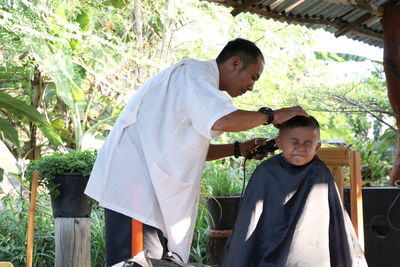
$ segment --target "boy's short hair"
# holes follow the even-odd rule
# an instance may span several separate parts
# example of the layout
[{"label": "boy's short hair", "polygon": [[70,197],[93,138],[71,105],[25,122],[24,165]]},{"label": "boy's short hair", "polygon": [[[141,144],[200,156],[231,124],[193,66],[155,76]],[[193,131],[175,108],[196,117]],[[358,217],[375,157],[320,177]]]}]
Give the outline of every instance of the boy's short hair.
[{"label": "boy's short hair", "polygon": [[290,128],[288,129],[299,127],[311,127],[315,129],[320,129],[320,126],[318,122],[315,118],[311,116],[307,117],[303,116],[296,116],[292,118],[276,126],[280,131],[283,129]]}]

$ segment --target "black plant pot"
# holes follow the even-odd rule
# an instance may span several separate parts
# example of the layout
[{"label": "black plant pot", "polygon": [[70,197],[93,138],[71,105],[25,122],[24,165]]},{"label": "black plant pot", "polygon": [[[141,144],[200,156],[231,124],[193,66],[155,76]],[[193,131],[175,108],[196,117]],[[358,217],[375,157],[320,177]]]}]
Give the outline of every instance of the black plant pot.
[{"label": "black plant pot", "polygon": [[55,197],[51,197],[51,200],[54,218],[60,217],[71,218],[90,217],[92,205],[92,203],[89,198],[84,194],[84,190],[88,181],[89,176],[84,177],[78,173],[65,173],[55,177],[55,182],[58,186],[59,194]]},{"label": "black plant pot", "polygon": [[233,229],[234,224],[235,224],[240,204],[241,196],[223,197],[215,196],[217,197],[210,197],[206,199],[206,206],[208,210],[208,214],[207,218],[208,224],[211,230],[229,230]]}]

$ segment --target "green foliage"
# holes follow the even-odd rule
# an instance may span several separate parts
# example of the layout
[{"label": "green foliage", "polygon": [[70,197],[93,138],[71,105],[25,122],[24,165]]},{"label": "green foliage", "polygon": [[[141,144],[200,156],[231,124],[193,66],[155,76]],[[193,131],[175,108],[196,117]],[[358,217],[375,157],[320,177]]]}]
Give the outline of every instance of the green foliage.
[{"label": "green foliage", "polygon": [[[17,92],[13,91],[13,96],[18,94],[28,100],[26,104],[35,103],[36,107],[42,108],[48,122],[56,120],[61,123],[63,141],[66,147],[78,150],[83,150],[83,136],[89,128],[92,132],[98,128],[102,131],[115,121],[115,112],[137,86],[138,77],[133,77],[132,68],[137,68],[137,47],[135,42],[127,43],[126,38],[134,39],[131,22],[128,18],[131,14],[127,8],[116,9],[91,1],[46,1],[38,5],[25,1],[17,1],[12,3],[0,0],[0,12],[5,16],[0,16],[0,32],[3,57],[10,66],[5,79],[11,91],[16,77],[23,88]],[[34,81],[39,87],[37,100],[31,92],[33,79],[25,77],[20,77],[20,72],[12,72],[13,69],[22,67],[28,70],[34,68],[39,75]],[[11,142],[15,144],[15,137],[7,130],[7,139],[11,138]],[[121,4],[129,1],[111,1]],[[142,63],[141,68],[146,71],[145,67],[146,63]],[[133,88],[130,90],[121,90],[125,88]],[[39,98],[43,94],[45,98]]]},{"label": "green foliage", "polygon": [[78,22],[82,31],[87,31],[90,29],[91,17],[90,9],[86,9],[88,10],[82,10],[80,14],[79,13],[76,19],[76,22]]},{"label": "green foliage", "polygon": [[371,61],[379,63],[380,62],[376,61],[370,59],[366,57],[343,53],[338,53],[326,52],[316,51],[314,52],[316,59],[321,60],[327,61],[344,62],[353,61],[358,62]]},{"label": "green foliage", "polygon": [[104,266],[105,260],[105,231],[104,233],[105,228],[104,213],[103,208],[99,207],[97,202],[95,202],[92,208],[91,219],[91,254],[92,266]]},{"label": "green foliage", "polygon": [[[1,200],[0,213],[0,257],[2,261],[8,261],[12,262],[14,266],[24,266],[26,261],[26,250],[27,226],[29,211],[29,201],[22,198],[15,199],[10,196],[6,196]],[[54,266],[55,249],[54,244],[54,223],[50,207],[45,203],[50,201],[44,196],[39,194],[36,208],[35,225],[35,235],[33,251],[33,266],[40,266],[47,267]]]},{"label": "green foliage", "polygon": [[54,182],[55,177],[60,174],[67,173],[80,173],[84,176],[90,175],[92,169],[95,162],[97,153],[92,151],[74,151],[66,154],[62,153],[55,153],[51,155],[43,157],[37,160],[34,160],[29,163],[27,168],[26,175],[29,178],[31,178],[34,171],[38,171],[40,179],[39,182],[40,185],[44,185],[50,192],[50,194],[55,195],[57,194],[57,186]]},{"label": "green foliage", "polygon": [[[238,159],[232,158],[228,158],[206,162],[203,173],[202,180],[202,192],[203,196],[239,196],[247,185],[248,181],[255,168],[262,162],[258,160],[247,160],[244,166],[244,159],[240,158]],[[246,181],[243,180],[244,170],[246,177]]]},{"label": "green foliage", "polygon": [[205,202],[205,198],[200,198],[200,204],[193,237],[190,252],[189,262],[196,263],[205,263],[206,247],[205,249],[206,237],[206,231],[208,227],[207,217],[208,211]]},{"label": "green foliage", "polygon": [[0,117],[0,132],[2,132],[5,138],[11,142],[18,148],[20,147],[20,143],[18,137],[18,133],[17,131],[11,123],[9,123],[9,121]]},{"label": "green foliage", "polygon": [[241,169],[232,169],[232,167],[227,164],[217,164],[207,164],[203,173],[203,182],[206,188],[206,193],[213,196],[237,196],[241,193],[243,186],[243,180],[241,176]]},{"label": "green foliage", "polygon": [[[23,198],[17,198],[7,195],[0,200],[0,260],[12,262],[14,266],[25,266],[26,260],[26,250],[27,228],[29,209],[29,201]],[[33,255],[33,267],[50,267],[54,266],[55,260],[55,232],[54,219],[51,211],[49,195],[45,194],[37,194],[37,201],[35,221]],[[95,205],[92,210],[91,237],[91,258],[92,266],[103,266],[105,257],[104,236],[104,217],[103,210]]]},{"label": "green foliage", "polygon": [[353,149],[359,150],[361,155],[362,167],[362,176],[364,183],[368,186],[389,186],[389,172],[392,166],[396,150],[397,135],[395,131],[387,129],[384,134],[375,140],[372,140],[360,137],[355,139],[355,144]]},{"label": "green foliage", "polygon": [[[58,134],[54,130],[48,123],[43,115],[38,112],[36,108],[32,106],[27,104],[23,101],[15,98],[8,94],[0,91],[0,110],[4,110],[8,112],[21,119],[25,118],[37,125],[42,131],[50,141],[54,145],[58,146],[62,145],[62,141]],[[14,131],[16,131],[11,124],[2,119],[0,122],[0,127],[3,126],[0,131],[4,131],[9,139],[19,148],[19,142],[17,137]]]}]

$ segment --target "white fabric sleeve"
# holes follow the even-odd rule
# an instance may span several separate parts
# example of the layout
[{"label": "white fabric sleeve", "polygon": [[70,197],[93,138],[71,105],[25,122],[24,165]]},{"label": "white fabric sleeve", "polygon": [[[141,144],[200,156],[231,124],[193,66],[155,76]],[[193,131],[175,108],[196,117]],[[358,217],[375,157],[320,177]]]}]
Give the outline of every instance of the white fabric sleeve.
[{"label": "white fabric sleeve", "polygon": [[196,131],[203,136],[209,139],[211,139],[221,134],[221,132],[216,132],[211,130],[212,127],[217,120],[224,116],[237,110],[229,96],[214,86],[213,86],[211,82],[195,80],[189,84],[188,99],[186,103],[186,110],[191,120],[193,126]]}]

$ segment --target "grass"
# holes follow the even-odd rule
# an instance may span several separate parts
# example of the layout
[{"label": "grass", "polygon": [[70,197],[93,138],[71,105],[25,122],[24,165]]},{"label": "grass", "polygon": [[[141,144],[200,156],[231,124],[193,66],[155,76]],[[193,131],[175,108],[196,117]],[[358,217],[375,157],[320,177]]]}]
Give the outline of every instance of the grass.
[{"label": "grass", "polygon": [[[15,267],[21,267],[26,265],[26,252],[27,226],[29,210],[29,201],[24,198],[7,195],[0,200],[0,260],[12,262]],[[54,221],[51,208],[50,200],[48,194],[38,194],[37,205],[35,215],[35,229],[33,257],[33,267],[53,267],[55,259],[55,234]],[[95,205],[92,212],[91,233],[91,256],[92,266],[103,266],[105,257],[104,230],[104,217],[102,209]]]}]

